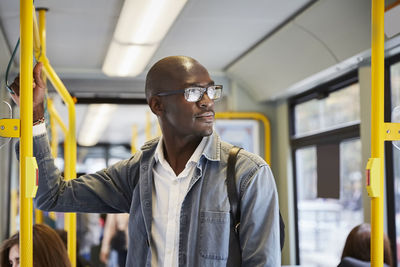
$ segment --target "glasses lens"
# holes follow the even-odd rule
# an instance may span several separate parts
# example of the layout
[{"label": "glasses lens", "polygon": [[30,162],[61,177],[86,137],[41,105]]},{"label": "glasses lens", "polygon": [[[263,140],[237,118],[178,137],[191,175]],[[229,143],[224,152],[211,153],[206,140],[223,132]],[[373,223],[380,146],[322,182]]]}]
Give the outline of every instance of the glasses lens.
[{"label": "glasses lens", "polygon": [[209,88],[208,86],[207,93],[208,97],[213,100],[217,100],[221,97],[222,89],[220,86],[210,86]]},{"label": "glasses lens", "polygon": [[196,102],[200,100],[202,96],[203,92],[202,88],[198,88],[194,87],[192,88],[187,88],[185,91],[185,99],[189,102]]}]

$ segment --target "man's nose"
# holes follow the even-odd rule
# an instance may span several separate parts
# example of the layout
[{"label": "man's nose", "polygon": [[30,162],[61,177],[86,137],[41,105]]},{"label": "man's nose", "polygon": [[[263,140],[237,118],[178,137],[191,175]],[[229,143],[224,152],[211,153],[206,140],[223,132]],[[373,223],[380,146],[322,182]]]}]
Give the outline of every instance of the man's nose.
[{"label": "man's nose", "polygon": [[197,103],[198,103],[200,107],[204,108],[208,108],[213,106],[214,104],[214,100],[211,99],[207,94],[207,92],[205,92],[202,97]]}]

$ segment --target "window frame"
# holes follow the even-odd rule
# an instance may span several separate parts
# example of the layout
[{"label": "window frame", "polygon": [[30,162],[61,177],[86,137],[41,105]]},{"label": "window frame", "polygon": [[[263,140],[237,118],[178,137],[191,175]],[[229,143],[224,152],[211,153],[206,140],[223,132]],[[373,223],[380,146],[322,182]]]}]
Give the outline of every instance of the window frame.
[{"label": "window frame", "polygon": [[[397,264],[397,241],[396,224],[395,183],[394,170],[393,147],[391,141],[385,141],[384,145],[385,149],[384,155],[385,159],[386,193],[386,198],[387,226],[388,234],[392,251],[392,256],[393,262]],[[400,54],[399,54],[386,59],[385,58],[384,91],[384,122],[391,122],[392,102],[391,75],[390,70],[391,66],[400,62]]]},{"label": "window frame", "polygon": [[322,99],[327,97],[334,92],[345,88],[346,87],[359,81],[358,74],[358,68],[345,74],[295,96],[289,98],[289,134],[292,160],[293,190],[294,217],[295,221],[294,227],[295,237],[295,256],[296,264],[300,265],[299,229],[298,222],[299,217],[298,210],[297,174],[296,163],[296,150],[305,147],[313,145],[336,142],[339,143],[343,141],[356,138],[360,138],[360,122],[347,125],[346,126],[319,132],[315,134],[303,135],[300,137],[295,137],[295,106],[302,103],[315,99]]}]

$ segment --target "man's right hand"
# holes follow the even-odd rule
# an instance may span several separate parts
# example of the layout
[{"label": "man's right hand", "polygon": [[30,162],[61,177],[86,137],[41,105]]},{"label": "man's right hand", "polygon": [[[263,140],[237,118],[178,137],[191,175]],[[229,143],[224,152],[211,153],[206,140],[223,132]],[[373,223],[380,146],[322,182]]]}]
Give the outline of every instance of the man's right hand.
[{"label": "man's right hand", "polygon": [[[43,63],[39,62],[35,66],[33,70],[33,122],[40,120],[44,115],[44,107],[43,102],[44,104],[45,88],[45,84],[41,77],[42,67],[43,69]],[[14,101],[19,107],[20,103],[20,99],[19,95],[20,89],[20,75],[18,74],[14,81],[10,86],[11,90],[15,93],[10,95]]]}]

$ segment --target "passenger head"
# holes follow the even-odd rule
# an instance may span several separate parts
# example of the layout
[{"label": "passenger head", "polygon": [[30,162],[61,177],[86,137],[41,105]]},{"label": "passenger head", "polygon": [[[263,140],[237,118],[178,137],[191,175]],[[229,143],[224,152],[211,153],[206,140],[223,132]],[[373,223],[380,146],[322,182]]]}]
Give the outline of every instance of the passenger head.
[{"label": "passenger head", "polygon": [[[369,262],[371,261],[370,250],[371,229],[370,224],[364,223],[353,228],[349,234],[346,240],[341,259],[345,257],[350,257],[364,261]],[[392,266],[392,258],[390,244],[388,237],[384,234],[384,262],[390,266]]]},{"label": "passenger head", "polygon": [[[33,226],[33,266],[38,267],[70,267],[71,265],[69,261],[67,251],[60,237],[53,229],[46,225],[38,224]],[[12,267],[19,266],[19,232],[3,242],[0,252],[1,267],[11,266]]]},{"label": "passenger head", "polygon": [[156,94],[185,89],[192,86],[203,87],[207,87],[215,83],[210,77],[208,72],[204,66],[192,58],[183,56],[172,56],[160,60],[152,66],[147,75],[145,88],[147,101],[153,113],[158,117],[160,125],[164,135],[170,134],[177,136],[206,136],[212,133],[212,127],[214,119],[214,101],[210,99],[206,93],[203,96],[198,102],[190,102],[186,100],[183,93],[160,96]]},{"label": "passenger head", "polygon": [[0,266],[3,267],[9,266],[12,267],[19,266],[19,234],[14,234],[13,236],[3,242],[1,247],[0,250]]}]

